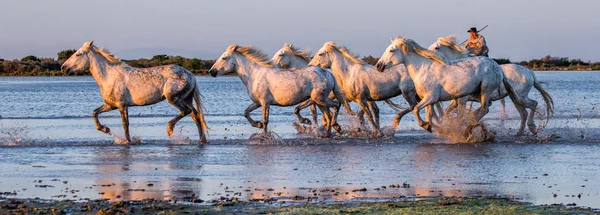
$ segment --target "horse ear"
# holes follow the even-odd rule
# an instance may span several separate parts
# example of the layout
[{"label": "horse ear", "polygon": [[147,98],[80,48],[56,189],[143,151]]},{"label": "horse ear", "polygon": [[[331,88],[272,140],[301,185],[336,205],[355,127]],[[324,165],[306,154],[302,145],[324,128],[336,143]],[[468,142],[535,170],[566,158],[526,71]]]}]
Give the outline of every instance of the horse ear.
[{"label": "horse ear", "polygon": [[390,35],[390,43],[394,42],[393,41],[392,37]]},{"label": "horse ear", "polygon": [[93,41],[94,43],[93,39],[89,44],[89,47],[92,47],[93,45]]}]

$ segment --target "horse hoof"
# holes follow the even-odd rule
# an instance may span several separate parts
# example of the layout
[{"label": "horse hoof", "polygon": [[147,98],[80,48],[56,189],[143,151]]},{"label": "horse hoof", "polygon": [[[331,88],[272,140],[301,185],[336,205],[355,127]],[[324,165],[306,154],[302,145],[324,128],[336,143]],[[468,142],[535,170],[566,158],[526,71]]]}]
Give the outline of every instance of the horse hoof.
[{"label": "horse hoof", "polygon": [[377,131],[373,131],[370,136],[372,138],[380,138],[384,136],[382,132],[378,130]]},{"label": "horse hoof", "polygon": [[432,133],[432,128],[431,124],[427,123],[423,126],[422,126],[424,129],[430,133]]},{"label": "horse hoof", "polygon": [[207,139],[203,137],[201,139],[200,137],[199,144],[203,145],[201,144],[205,143],[208,143]]},{"label": "horse hoof", "polygon": [[261,122],[257,122],[255,127],[259,128],[263,128],[264,126],[265,125]]},{"label": "horse hoof", "polygon": [[303,118],[300,122],[303,124],[311,125],[311,121],[305,118]]},{"label": "horse hoof", "polygon": [[336,123],[333,127],[335,131],[339,133],[341,135],[343,135],[343,132],[340,125]]},{"label": "horse hoof", "polygon": [[530,125],[529,128],[530,132],[535,135],[536,133],[537,135],[537,129],[535,125]]},{"label": "horse hoof", "polygon": [[111,131],[108,127],[104,126],[100,127],[98,130],[103,132],[104,133],[111,135]]}]

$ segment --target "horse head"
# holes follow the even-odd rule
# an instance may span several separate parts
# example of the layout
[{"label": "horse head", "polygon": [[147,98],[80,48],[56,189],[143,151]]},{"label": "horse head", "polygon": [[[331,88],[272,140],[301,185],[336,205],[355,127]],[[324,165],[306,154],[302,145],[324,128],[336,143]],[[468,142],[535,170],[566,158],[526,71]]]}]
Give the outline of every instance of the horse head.
[{"label": "horse head", "polygon": [[404,46],[405,39],[401,37],[396,37],[396,39],[391,40],[391,43],[386,49],[380,58],[377,62],[375,66],[378,71],[382,72],[387,68],[393,67],[393,66],[404,63],[404,59],[405,55],[404,51],[402,47]]},{"label": "horse head", "polygon": [[236,44],[231,44],[226,50],[218,59],[209,70],[210,75],[214,77],[217,77],[217,75],[223,75],[235,72],[237,71],[237,64],[233,58],[234,53],[238,47]]},{"label": "horse head", "polygon": [[301,51],[292,45],[286,43],[280,50],[276,52],[276,53],[271,60],[273,64],[282,68],[287,68],[294,67],[292,68],[306,67],[306,66],[310,60],[310,54],[309,50]]},{"label": "horse head", "polygon": [[89,41],[84,43],[82,47],[80,48],[73,54],[62,64],[61,69],[64,73],[68,75],[72,75],[80,71],[88,70],[90,66],[90,58],[92,57],[91,50],[94,46],[93,45],[93,41]]}]

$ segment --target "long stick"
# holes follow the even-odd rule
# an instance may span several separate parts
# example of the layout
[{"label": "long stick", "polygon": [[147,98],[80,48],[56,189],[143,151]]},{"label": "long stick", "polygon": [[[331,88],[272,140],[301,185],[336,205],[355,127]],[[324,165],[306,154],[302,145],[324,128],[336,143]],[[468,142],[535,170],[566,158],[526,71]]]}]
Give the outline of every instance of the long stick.
[{"label": "long stick", "polygon": [[[486,25],[481,29],[476,32],[478,33],[482,31],[489,26],[487,25]],[[460,46],[461,46],[468,41],[468,39],[466,40],[461,43],[460,42]]]}]

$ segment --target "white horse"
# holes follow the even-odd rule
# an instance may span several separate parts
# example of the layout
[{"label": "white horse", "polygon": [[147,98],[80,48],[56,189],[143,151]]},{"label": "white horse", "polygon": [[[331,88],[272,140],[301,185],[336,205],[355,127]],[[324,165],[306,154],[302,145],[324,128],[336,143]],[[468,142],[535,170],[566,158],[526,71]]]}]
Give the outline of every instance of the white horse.
[{"label": "white horse", "polygon": [[[99,122],[98,114],[116,109],[120,110],[126,140],[130,142],[128,106],[145,106],[154,104],[166,100],[180,110],[180,114],[169,122],[167,128],[168,135],[172,137],[174,125],[185,116],[190,115],[196,124],[200,137],[200,142],[207,142],[204,132],[207,127],[201,104],[199,87],[193,74],[184,68],[175,64],[148,68],[135,68],[126,64],[107,51],[93,45],[93,41],[84,43],[60,68],[68,74],[78,71],[89,70],[99,86],[105,104],[93,111],[93,117],[97,130],[110,134],[110,129]],[[191,104],[195,102],[196,108]]]},{"label": "white horse", "polygon": [[[448,101],[470,95],[480,98],[482,106],[469,117],[475,122],[478,122],[483,116],[489,112],[490,99],[490,95],[500,87],[504,79],[502,71],[499,65],[494,61],[488,58],[478,57],[455,61],[448,65],[444,58],[428,50],[423,48],[414,41],[410,39],[405,39],[401,37],[397,37],[388,47],[378,61],[376,65],[377,70],[384,72],[385,69],[398,64],[404,64],[415,85],[417,94],[423,99],[416,106],[414,110],[414,114],[420,126],[426,130],[431,132],[431,124],[422,120],[419,114],[420,109],[426,106],[442,101]],[[510,86],[505,80],[504,83],[509,91],[512,99],[513,95]]]},{"label": "white horse", "polygon": [[[517,136],[523,135],[526,121],[530,131],[534,134],[538,133],[534,121],[534,115],[537,108],[537,101],[530,99],[528,96],[533,86],[541,93],[542,97],[546,104],[546,124],[549,120],[549,117],[552,115],[554,107],[552,97],[543,89],[541,85],[536,79],[535,73],[526,67],[514,64],[504,64],[499,66],[502,68],[505,77],[513,88],[519,102],[516,102],[515,105],[521,117],[521,124]],[[450,61],[467,57],[463,48],[457,45],[455,36],[449,36],[447,37],[441,37],[429,47],[429,50],[433,51]],[[504,86],[501,85],[500,90],[491,95],[491,99],[492,101],[504,99],[508,94]],[[467,100],[474,101],[479,101],[478,98],[474,98],[470,96],[467,96],[458,100],[463,103]],[[530,109],[529,117],[527,117],[527,111],[525,107]]]},{"label": "white horse", "polygon": [[[262,128],[265,135],[268,135],[269,110],[271,105],[280,106],[290,106],[302,103],[308,106],[312,102],[316,103],[323,114],[324,121],[324,125],[327,129],[327,136],[331,136],[331,128],[334,127],[337,131],[341,133],[341,128],[336,122],[338,112],[340,107],[340,103],[330,100],[328,97],[332,91],[341,103],[347,102],[341,92],[334,79],[330,78],[324,69],[316,67],[310,67],[299,69],[291,69],[287,70],[275,68],[267,56],[251,46],[242,47],[235,45],[230,45],[212,67],[209,71],[212,76],[222,75],[236,72],[247,88],[249,97],[254,102],[246,109],[244,114],[253,127]],[[263,122],[256,122],[249,116],[250,112],[262,106]],[[334,107],[335,113],[332,114],[328,108]]]},{"label": "white horse", "polygon": [[[289,69],[292,68],[302,68],[307,67],[310,60],[311,59],[309,50],[302,51],[298,49],[292,45],[285,43],[281,49],[276,52],[272,59],[273,64],[281,68]],[[295,109],[295,113],[301,123],[310,124],[310,120],[303,118],[300,114],[300,110],[302,110],[302,104]],[[314,122],[317,123],[316,105],[314,103],[310,108]],[[384,100],[391,107],[395,109],[403,109],[400,105],[394,103],[390,100]],[[349,106],[345,108],[349,114],[354,115]],[[331,72],[327,74],[332,75]]]},{"label": "white horse", "polygon": [[412,81],[408,75],[402,75],[406,68],[401,67],[395,67],[382,72],[377,72],[374,66],[365,63],[352,54],[344,47],[338,46],[332,42],[326,42],[309,63],[309,66],[318,66],[324,68],[330,68],[343,92],[347,100],[357,102],[366,115],[373,127],[373,134],[376,136],[382,136],[378,119],[379,111],[374,101],[386,100],[402,94],[409,104],[417,104],[416,92]]}]

